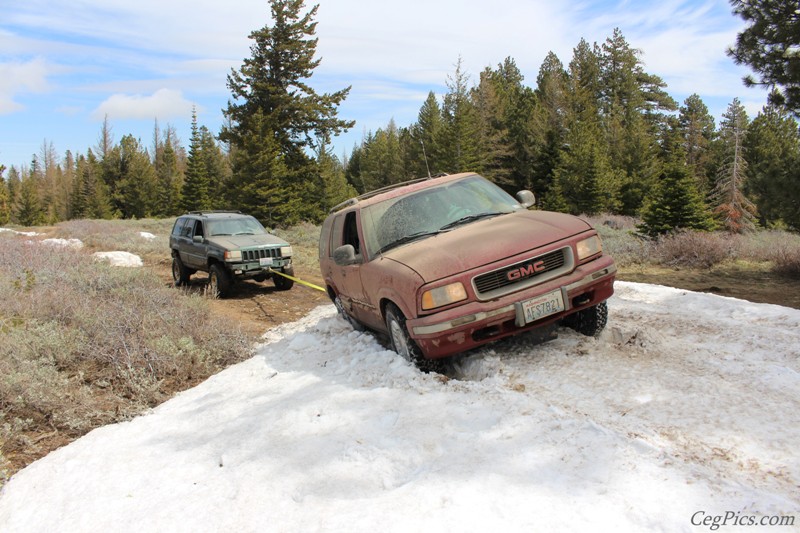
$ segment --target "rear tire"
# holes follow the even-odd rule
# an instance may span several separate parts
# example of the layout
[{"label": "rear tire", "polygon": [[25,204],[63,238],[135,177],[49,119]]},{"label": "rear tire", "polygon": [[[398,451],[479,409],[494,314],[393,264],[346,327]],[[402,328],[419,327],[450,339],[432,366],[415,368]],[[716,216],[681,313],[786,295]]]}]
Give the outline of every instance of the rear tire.
[{"label": "rear tire", "polygon": [[340,296],[336,295],[333,299],[333,302],[339,314],[344,320],[348,322],[355,331],[361,332],[365,331],[365,327],[356,319],[349,314],[342,304]]},{"label": "rear tire", "polygon": [[223,298],[230,294],[233,283],[233,281],[229,273],[223,267],[218,264],[213,264],[210,269],[208,286],[210,295],[215,298]]},{"label": "rear tire", "polygon": [[594,306],[587,308],[567,317],[563,324],[568,327],[586,336],[596,336],[600,334],[607,324],[608,310],[606,302],[602,302]]},{"label": "rear tire", "polygon": [[406,326],[406,320],[404,316],[397,306],[391,303],[386,306],[386,325],[393,350],[405,359],[415,365],[422,371],[426,373],[434,372],[438,373],[442,373],[445,367],[443,359],[429,359],[424,356],[418,346],[409,335]]},{"label": "rear tire", "polygon": [[189,271],[183,264],[180,258],[177,255],[173,257],[172,266],[172,274],[175,287],[176,286],[183,286],[189,283],[191,273]]}]

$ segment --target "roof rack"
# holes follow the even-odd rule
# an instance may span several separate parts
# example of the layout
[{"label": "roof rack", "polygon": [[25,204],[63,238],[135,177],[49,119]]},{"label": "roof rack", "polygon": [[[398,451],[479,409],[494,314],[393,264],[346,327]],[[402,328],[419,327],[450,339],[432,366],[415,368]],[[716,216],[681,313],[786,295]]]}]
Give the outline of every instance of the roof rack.
[{"label": "roof rack", "polygon": [[373,197],[379,194],[405,186],[443,176],[448,174],[440,174],[436,176],[420,178],[393,184],[377,189],[349,199],[331,208],[329,212],[333,213],[350,206],[354,205],[360,201]]},{"label": "roof rack", "polygon": [[238,210],[202,210],[200,211],[189,211],[188,214],[193,214],[200,215],[218,213],[225,213],[244,214]]}]

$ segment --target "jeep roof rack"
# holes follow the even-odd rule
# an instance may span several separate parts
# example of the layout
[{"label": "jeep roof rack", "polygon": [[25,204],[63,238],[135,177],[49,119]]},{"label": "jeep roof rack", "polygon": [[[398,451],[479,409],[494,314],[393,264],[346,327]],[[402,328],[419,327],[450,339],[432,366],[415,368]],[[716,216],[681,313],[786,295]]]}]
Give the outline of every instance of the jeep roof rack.
[{"label": "jeep roof rack", "polygon": [[373,197],[379,194],[405,186],[443,176],[448,174],[443,173],[432,177],[424,177],[389,185],[363,194],[349,199],[337,205],[330,209],[329,213],[333,213],[350,206],[354,205],[360,201]]},{"label": "jeep roof rack", "polygon": [[199,211],[190,211],[186,214],[195,214],[200,215],[218,213],[227,213],[244,214],[238,210],[201,210]]}]

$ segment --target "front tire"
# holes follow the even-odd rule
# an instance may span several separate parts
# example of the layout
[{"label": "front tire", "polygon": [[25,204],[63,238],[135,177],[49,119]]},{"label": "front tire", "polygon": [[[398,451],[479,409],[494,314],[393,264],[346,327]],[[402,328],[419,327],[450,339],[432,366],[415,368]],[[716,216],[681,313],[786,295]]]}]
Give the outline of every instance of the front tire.
[{"label": "front tire", "polygon": [[444,369],[444,362],[440,359],[429,359],[424,356],[418,346],[409,335],[406,326],[406,320],[404,316],[397,306],[391,303],[386,306],[386,325],[393,350],[405,359],[415,365],[422,371],[428,373],[433,372],[442,373]]},{"label": "front tire", "polygon": [[608,310],[606,302],[602,302],[594,306],[587,308],[567,317],[563,324],[586,336],[596,336],[600,334],[607,324]]},{"label": "front tire", "polygon": [[173,257],[172,266],[172,273],[174,284],[176,287],[187,285],[190,279],[190,274],[189,270],[183,264],[180,258],[177,255]]},{"label": "front tire", "polygon": [[[278,273],[273,273],[273,282],[277,290],[284,291],[289,290],[294,286],[294,281],[281,275]],[[290,276],[292,274],[287,272]]]},{"label": "front tire", "polygon": [[220,264],[213,264],[210,269],[209,274],[209,292],[212,297],[217,298],[223,298],[230,294],[233,283],[233,281],[229,273]]}]

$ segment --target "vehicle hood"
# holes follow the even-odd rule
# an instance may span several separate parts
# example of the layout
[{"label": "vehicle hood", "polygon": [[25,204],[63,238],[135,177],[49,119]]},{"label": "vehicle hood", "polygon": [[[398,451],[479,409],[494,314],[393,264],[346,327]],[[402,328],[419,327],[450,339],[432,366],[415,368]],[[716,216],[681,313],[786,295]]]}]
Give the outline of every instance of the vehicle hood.
[{"label": "vehicle hood", "polygon": [[288,246],[287,242],[280,238],[270,234],[264,234],[260,235],[246,235],[224,236],[212,236],[207,239],[208,242],[217,246],[230,250],[253,248],[281,246]]},{"label": "vehicle hood", "polygon": [[591,229],[590,225],[577,217],[559,213],[523,210],[489,219],[477,221],[431,237],[409,243],[384,253],[383,257],[399,262],[416,271],[427,283],[470,270],[556,242]]}]

